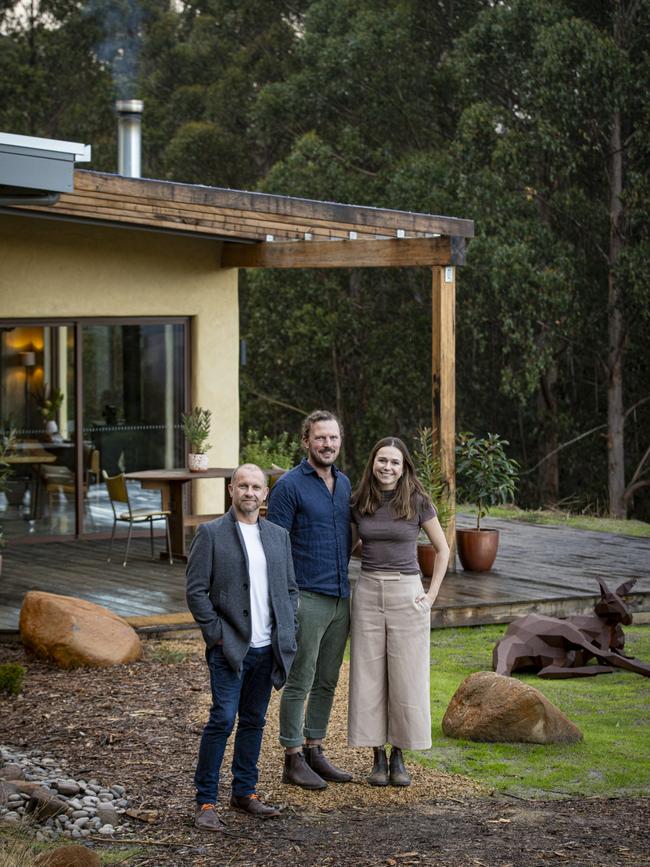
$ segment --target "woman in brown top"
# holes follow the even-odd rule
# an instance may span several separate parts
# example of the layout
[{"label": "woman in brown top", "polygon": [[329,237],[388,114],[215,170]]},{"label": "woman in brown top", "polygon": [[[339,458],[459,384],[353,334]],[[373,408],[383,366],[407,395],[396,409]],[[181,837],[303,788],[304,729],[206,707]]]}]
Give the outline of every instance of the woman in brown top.
[{"label": "woman in brown top", "polygon": [[[434,508],[417,478],[413,462],[406,446],[399,438],[388,437],[381,440],[373,447],[361,481],[352,497],[353,534],[363,542],[361,574],[352,592],[351,625],[351,651],[348,744],[355,747],[366,746],[374,748],[374,764],[368,780],[372,785],[409,785],[411,781],[403,763],[402,749],[428,749],[431,745],[429,682],[430,611],[438,593],[448,563],[449,549]],[[417,561],[417,538],[422,528],[436,549],[435,569],[428,592],[424,593]],[[386,744],[391,744],[390,768],[387,761]]]}]

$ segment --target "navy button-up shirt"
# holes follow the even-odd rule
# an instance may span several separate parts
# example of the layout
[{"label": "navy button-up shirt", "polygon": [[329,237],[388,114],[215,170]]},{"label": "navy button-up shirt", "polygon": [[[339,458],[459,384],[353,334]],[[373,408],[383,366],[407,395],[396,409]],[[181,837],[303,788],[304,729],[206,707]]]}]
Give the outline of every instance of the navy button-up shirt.
[{"label": "navy button-up shirt", "polygon": [[332,596],[345,597],[349,596],[348,565],[351,549],[350,509],[351,484],[347,477],[333,465],[334,489],[331,494],[326,484],[307,460],[303,459],[300,464],[282,475],[271,488],[267,519],[289,530],[290,535],[296,580],[300,589]]}]

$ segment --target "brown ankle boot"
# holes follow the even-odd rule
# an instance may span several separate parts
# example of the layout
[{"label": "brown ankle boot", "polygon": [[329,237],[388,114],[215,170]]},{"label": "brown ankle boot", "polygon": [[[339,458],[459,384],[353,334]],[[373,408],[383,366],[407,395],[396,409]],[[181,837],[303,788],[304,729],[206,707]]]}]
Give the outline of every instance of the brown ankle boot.
[{"label": "brown ankle boot", "polygon": [[407,786],[411,784],[411,779],[406,770],[403,761],[402,750],[392,746],[390,757],[390,761],[389,780],[391,785],[398,786]]},{"label": "brown ankle boot", "polygon": [[367,778],[367,782],[371,785],[376,786],[387,786],[389,782],[388,763],[385,747],[373,747],[374,757],[374,763],[371,772]]},{"label": "brown ankle boot", "polygon": [[350,782],[353,775],[335,766],[326,758],[321,745],[310,746],[305,746],[303,749],[305,759],[310,768],[323,779],[328,781],[341,783]]},{"label": "brown ankle boot", "polygon": [[285,753],[285,759],[282,782],[299,786],[306,789],[312,790],[323,789],[327,787],[327,783],[313,770],[308,765],[302,752],[296,753]]}]

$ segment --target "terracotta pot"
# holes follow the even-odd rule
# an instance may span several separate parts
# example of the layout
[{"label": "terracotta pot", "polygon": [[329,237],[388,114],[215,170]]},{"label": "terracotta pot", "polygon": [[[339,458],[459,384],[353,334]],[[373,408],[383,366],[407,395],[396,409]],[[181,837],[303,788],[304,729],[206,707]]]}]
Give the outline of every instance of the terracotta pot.
[{"label": "terracotta pot", "polygon": [[496,557],[499,538],[499,531],[492,529],[458,529],[456,533],[458,553],[464,570],[480,572],[489,570],[492,566]]},{"label": "terracotta pot", "polygon": [[419,566],[423,577],[432,578],[436,556],[436,552],[432,544],[428,543],[419,543],[417,546],[417,553]]},{"label": "terracotta pot", "polygon": [[192,472],[204,472],[208,470],[208,454],[202,454],[188,453],[188,469]]}]

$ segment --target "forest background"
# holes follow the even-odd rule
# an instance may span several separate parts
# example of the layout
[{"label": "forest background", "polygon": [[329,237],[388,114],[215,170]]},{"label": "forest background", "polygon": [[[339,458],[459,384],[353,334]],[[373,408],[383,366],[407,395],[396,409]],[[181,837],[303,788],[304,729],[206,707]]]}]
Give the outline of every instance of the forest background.
[{"label": "forest background", "polygon": [[[186,0],[0,0],[0,126],[4,131],[91,143],[95,171],[116,171],[115,97],[145,99],[143,176],[474,219],[477,231],[457,280],[457,429],[504,435],[523,469],[518,502],[650,519],[650,0]],[[428,269],[241,272],[241,335],[247,346],[241,373],[242,433],[251,428],[270,435],[297,431],[301,414],[323,405],[337,412],[346,430],[343,464],[356,478],[374,439],[392,433],[412,442],[417,427],[431,422],[431,275]]]}]

